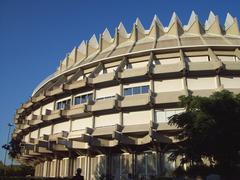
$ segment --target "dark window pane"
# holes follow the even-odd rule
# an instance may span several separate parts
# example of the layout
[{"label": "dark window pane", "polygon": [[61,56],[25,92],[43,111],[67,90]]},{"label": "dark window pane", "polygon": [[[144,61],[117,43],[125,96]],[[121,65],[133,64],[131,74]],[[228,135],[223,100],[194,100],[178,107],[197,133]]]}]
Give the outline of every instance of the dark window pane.
[{"label": "dark window pane", "polygon": [[79,97],[75,97],[75,102],[74,103],[75,105],[80,104],[80,97],[78,96]]},{"label": "dark window pane", "polygon": [[93,95],[91,94],[88,95],[88,100],[92,100],[93,99]]},{"label": "dark window pane", "polygon": [[57,109],[61,109],[61,102],[58,102],[57,105]]},{"label": "dark window pane", "polygon": [[140,91],[140,87],[134,87],[133,90],[133,94],[140,94],[141,92]]},{"label": "dark window pane", "polygon": [[127,64],[126,67],[126,69],[132,69],[132,64]]},{"label": "dark window pane", "polygon": [[132,95],[132,88],[128,88],[124,89],[124,96],[127,96]]},{"label": "dark window pane", "polygon": [[148,93],[149,91],[149,86],[142,86],[142,93]]},{"label": "dark window pane", "polygon": [[81,103],[86,103],[87,101],[87,95],[83,95],[81,101]]}]

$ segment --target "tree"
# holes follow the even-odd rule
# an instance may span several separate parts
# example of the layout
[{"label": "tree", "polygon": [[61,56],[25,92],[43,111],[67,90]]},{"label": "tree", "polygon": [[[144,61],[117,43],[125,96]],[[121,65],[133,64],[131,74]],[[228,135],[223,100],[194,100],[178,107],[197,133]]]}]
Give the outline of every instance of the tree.
[{"label": "tree", "polygon": [[180,96],[180,107],[185,107],[186,111],[180,114],[171,116],[168,124],[175,125],[182,130],[175,137],[180,141],[177,143],[176,150],[171,155],[170,159],[174,160],[180,155],[182,157],[181,162],[184,163],[188,162],[198,164],[203,164],[203,158],[207,158],[212,165],[222,165],[225,167],[233,168],[239,162],[240,142],[240,94],[236,95],[228,91],[224,90],[220,92],[216,92],[209,97],[189,96]]},{"label": "tree", "polygon": [[21,140],[19,139],[12,139],[9,144],[8,147],[9,145],[9,153],[8,153],[11,158],[15,158],[18,154],[20,154],[21,149],[20,144],[21,144]]}]

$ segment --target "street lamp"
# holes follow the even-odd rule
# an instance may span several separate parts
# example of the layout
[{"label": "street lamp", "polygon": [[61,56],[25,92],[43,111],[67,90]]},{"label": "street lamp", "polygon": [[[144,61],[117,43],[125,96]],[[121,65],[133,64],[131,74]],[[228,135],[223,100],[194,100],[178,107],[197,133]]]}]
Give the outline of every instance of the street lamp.
[{"label": "street lamp", "polygon": [[10,148],[9,141],[10,136],[11,128],[13,125],[12,123],[8,123],[8,130],[7,143],[6,144],[2,146],[5,150],[4,163],[4,167],[5,167],[4,171],[4,175],[6,175],[6,162],[7,152],[9,149]]}]

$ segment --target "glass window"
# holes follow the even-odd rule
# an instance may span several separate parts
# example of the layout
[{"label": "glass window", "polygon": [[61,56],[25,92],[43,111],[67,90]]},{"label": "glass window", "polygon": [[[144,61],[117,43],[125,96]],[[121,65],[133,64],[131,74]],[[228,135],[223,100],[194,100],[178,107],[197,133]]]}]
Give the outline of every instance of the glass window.
[{"label": "glass window", "polygon": [[76,104],[74,105],[80,104],[80,96],[76,97],[75,98],[74,104]]},{"label": "glass window", "polygon": [[133,90],[133,95],[138,94],[140,94],[141,93],[140,88],[141,87],[134,87]]},{"label": "glass window", "polygon": [[88,94],[88,100],[92,100],[93,98],[92,94]]},{"label": "glass window", "polygon": [[57,105],[57,109],[61,109],[61,102],[58,102]]},{"label": "glass window", "polygon": [[86,103],[88,100],[92,100],[92,94],[88,94],[84,95],[75,97],[74,105],[75,103],[75,105],[80,104]]},{"label": "glass window", "polygon": [[132,69],[132,64],[127,64],[126,67],[126,69]]},{"label": "glass window", "polygon": [[86,103],[87,101],[87,95],[83,95],[81,98],[81,103]]},{"label": "glass window", "polygon": [[148,93],[149,91],[149,86],[142,86],[142,93]]},{"label": "glass window", "polygon": [[68,100],[62,101],[57,103],[57,105],[56,109],[66,109],[70,107],[71,100],[69,98]]},{"label": "glass window", "polygon": [[127,96],[132,95],[132,88],[128,88],[124,89],[124,96]]}]

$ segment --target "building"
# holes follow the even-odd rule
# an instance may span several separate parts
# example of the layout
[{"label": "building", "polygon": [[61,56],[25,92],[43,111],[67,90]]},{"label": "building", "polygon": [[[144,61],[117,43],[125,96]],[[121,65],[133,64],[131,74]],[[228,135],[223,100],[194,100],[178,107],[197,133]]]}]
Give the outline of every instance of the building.
[{"label": "building", "polygon": [[87,42],[82,42],[79,47],[75,48],[64,58],[56,72],[41,83],[34,91],[31,98],[23,104],[17,111],[14,119],[16,126],[12,137],[21,140],[21,154],[17,157],[20,162],[35,166],[35,176],[58,177],[72,176],[78,167],[82,168],[86,180],[98,179],[102,176],[113,176],[117,179],[125,179],[129,173],[141,177],[147,177],[164,174],[169,175],[179,162],[170,162],[167,158],[175,142],[174,135],[178,132],[178,128],[168,125],[168,118],[174,114],[185,111],[177,106],[179,96],[192,94],[202,96],[210,96],[213,92],[226,89],[240,94],[240,37],[237,19],[228,14],[223,29],[219,23],[219,19],[211,12],[204,26],[199,21],[197,16],[193,11],[187,25],[183,26],[174,12],[168,27],[164,27],[155,15],[149,30],[145,30],[138,18],[135,22],[131,33],[127,33],[122,22],[116,30],[113,39],[107,29],[100,36],[98,42],[95,35]]}]

